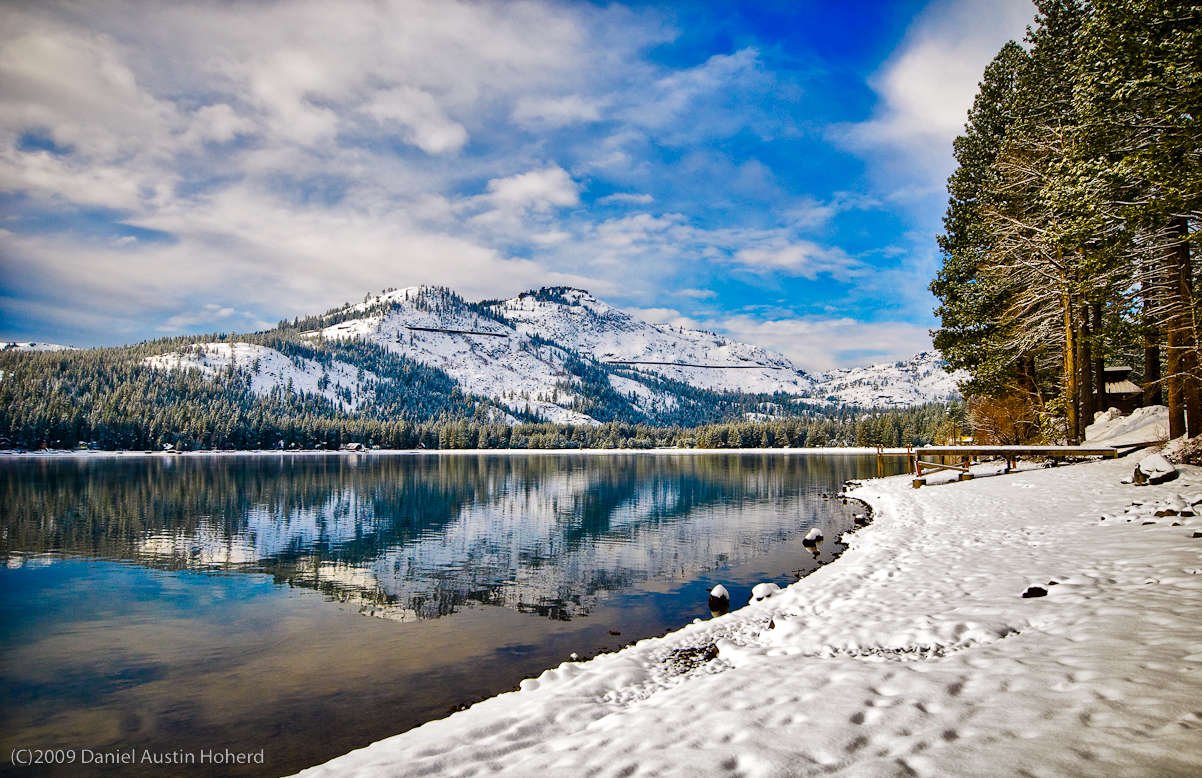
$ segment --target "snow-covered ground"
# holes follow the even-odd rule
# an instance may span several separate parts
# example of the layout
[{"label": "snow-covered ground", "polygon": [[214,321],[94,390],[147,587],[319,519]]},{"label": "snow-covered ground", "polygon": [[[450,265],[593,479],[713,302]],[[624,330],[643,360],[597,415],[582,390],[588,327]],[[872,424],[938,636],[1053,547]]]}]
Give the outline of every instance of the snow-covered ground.
[{"label": "snow-covered ground", "polygon": [[1168,408],[1161,404],[1135,409],[1131,414],[1123,416],[1114,408],[1095,414],[1094,420],[1085,430],[1085,439],[1087,443],[1118,446],[1149,443],[1167,440],[1169,432],[1169,419]]},{"label": "snow-covered ground", "polygon": [[[1179,479],[1157,486],[1124,485],[1140,455],[1126,458],[988,477],[998,466],[977,465],[978,479],[913,490],[907,476],[869,481],[853,493],[875,506],[875,523],[847,538],[851,545],[841,558],[764,601],[588,662],[566,662],[513,691],[306,771],[304,775],[809,775],[1202,775],[1202,518],[1185,514],[1202,511],[1202,468],[1182,466]],[[1047,596],[1023,598],[1030,585],[1042,587]]]}]

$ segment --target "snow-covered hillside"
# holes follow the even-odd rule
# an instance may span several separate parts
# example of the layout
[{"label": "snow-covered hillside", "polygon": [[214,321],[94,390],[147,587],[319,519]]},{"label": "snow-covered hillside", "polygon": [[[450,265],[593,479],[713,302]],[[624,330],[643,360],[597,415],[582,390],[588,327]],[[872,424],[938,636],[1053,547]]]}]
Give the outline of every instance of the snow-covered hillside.
[{"label": "snow-covered hillside", "polygon": [[818,376],[811,396],[847,405],[883,407],[906,407],[934,401],[945,401],[958,395],[957,382],[964,379],[963,375],[945,371],[941,356],[932,352],[923,352],[907,360],[875,364],[867,367],[833,370]]},{"label": "snow-covered hillside", "polygon": [[534,344],[528,335],[469,308],[460,298],[439,288],[411,287],[372,297],[350,309],[363,315],[302,335],[309,338],[362,339],[447,373],[465,392],[491,398],[512,411],[526,412],[544,420],[558,423],[597,424],[596,420],[571,408],[577,395],[557,384],[574,382],[563,366],[567,353],[558,347]]},{"label": "snow-covered hillside", "polygon": [[[602,419],[619,418],[676,423],[672,414],[687,402],[719,403],[721,398],[689,399],[664,378],[704,390],[786,394],[803,403],[898,407],[946,399],[955,394],[956,377],[945,372],[937,355],[926,352],[906,361],[831,372],[812,378],[779,353],[703,331],[648,323],[599,300],[584,290],[562,287],[539,289],[505,300],[470,303],[444,287],[420,286],[388,291],[309,320],[311,329],[298,333],[307,348],[329,348],[330,344],[366,343],[443,373],[465,394],[492,403],[491,417],[511,421],[528,418],[560,423],[595,425]],[[277,391],[319,394],[346,411],[362,410],[375,400],[377,387],[391,379],[371,372],[375,363],[356,364],[356,358],[340,352],[328,363],[288,355],[264,346],[237,342],[196,344],[183,351],[148,358],[145,363],[163,369],[194,367],[215,378],[232,365],[250,372],[249,387],[260,396]],[[768,418],[779,414],[754,406],[738,418]]]},{"label": "snow-covered hillside", "polygon": [[515,324],[519,331],[551,340],[603,362],[660,362],[723,367],[699,367],[674,364],[640,364],[629,366],[637,371],[657,374],[698,387],[723,391],[802,394],[811,390],[812,380],[785,357],[757,346],[739,342],[708,332],[648,323],[600,301],[584,290],[559,287],[525,293],[496,304],[493,309]]},{"label": "snow-covered hillside", "polygon": [[344,410],[355,410],[374,397],[374,387],[379,382],[378,376],[336,359],[327,366],[304,358],[291,359],[275,349],[243,342],[195,344],[184,351],[149,357],[144,361],[151,366],[169,370],[194,368],[209,376],[217,376],[233,367],[244,369],[250,374],[252,391],[261,396],[269,395],[277,389],[299,393],[320,394]]},{"label": "snow-covered hillside", "polygon": [[76,350],[71,346],[40,342],[20,342],[10,341],[0,345],[0,350],[12,350],[30,352],[57,351],[65,351]]}]

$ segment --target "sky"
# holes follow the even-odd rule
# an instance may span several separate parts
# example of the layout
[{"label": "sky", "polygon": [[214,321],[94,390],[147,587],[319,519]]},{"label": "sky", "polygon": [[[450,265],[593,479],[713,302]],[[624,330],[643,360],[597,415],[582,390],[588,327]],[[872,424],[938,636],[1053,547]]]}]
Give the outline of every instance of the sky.
[{"label": "sky", "polygon": [[782,352],[808,371],[904,358],[929,347],[935,303],[927,287],[939,264],[937,245],[952,152],[984,67],[1007,39],[1020,40],[1035,11],[1028,0],[674,2],[488,2],[352,0],[341,2],[44,2],[0,4],[0,338],[88,346],[121,344],[178,334],[251,331],[397,286],[445,284],[469,299],[498,298],[546,285],[574,285],[648,320],[713,330]]}]

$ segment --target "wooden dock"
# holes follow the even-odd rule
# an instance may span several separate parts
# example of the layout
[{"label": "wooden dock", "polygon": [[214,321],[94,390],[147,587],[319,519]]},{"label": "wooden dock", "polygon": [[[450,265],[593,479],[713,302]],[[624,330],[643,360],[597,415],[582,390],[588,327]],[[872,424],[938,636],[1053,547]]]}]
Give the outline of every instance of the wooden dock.
[{"label": "wooden dock", "polygon": [[[1000,458],[1006,460],[1006,472],[1012,469],[1020,458],[1047,457],[1055,462],[1063,460],[1090,457],[1115,458],[1120,454],[1117,448],[1109,446],[1048,446],[1044,445],[982,446],[926,446],[907,450],[908,470],[914,475],[913,486],[918,488],[926,484],[923,471],[936,471],[951,470],[959,473],[959,480],[968,480],[972,478],[969,467],[976,458]],[[947,464],[923,459],[923,457],[944,457],[958,459],[960,464]]]}]

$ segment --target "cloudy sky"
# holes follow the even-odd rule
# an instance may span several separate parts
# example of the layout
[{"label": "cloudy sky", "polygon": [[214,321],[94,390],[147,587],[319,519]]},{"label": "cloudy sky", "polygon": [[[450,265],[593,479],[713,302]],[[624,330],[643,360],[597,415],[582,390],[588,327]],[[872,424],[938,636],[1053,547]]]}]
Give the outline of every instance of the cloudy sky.
[{"label": "cloudy sky", "polygon": [[446,284],[471,299],[505,296],[545,284],[573,284],[651,320],[703,327],[778,349],[809,370],[903,357],[928,346],[934,301],[925,289],[934,271],[951,149],[985,65],[1006,39],[1020,38],[1033,13],[1029,0],[790,0],[750,3],[428,2],[75,2],[0,5],[0,338],[105,346],[174,334],[259,329],[283,317],[318,312],[388,286]]}]

